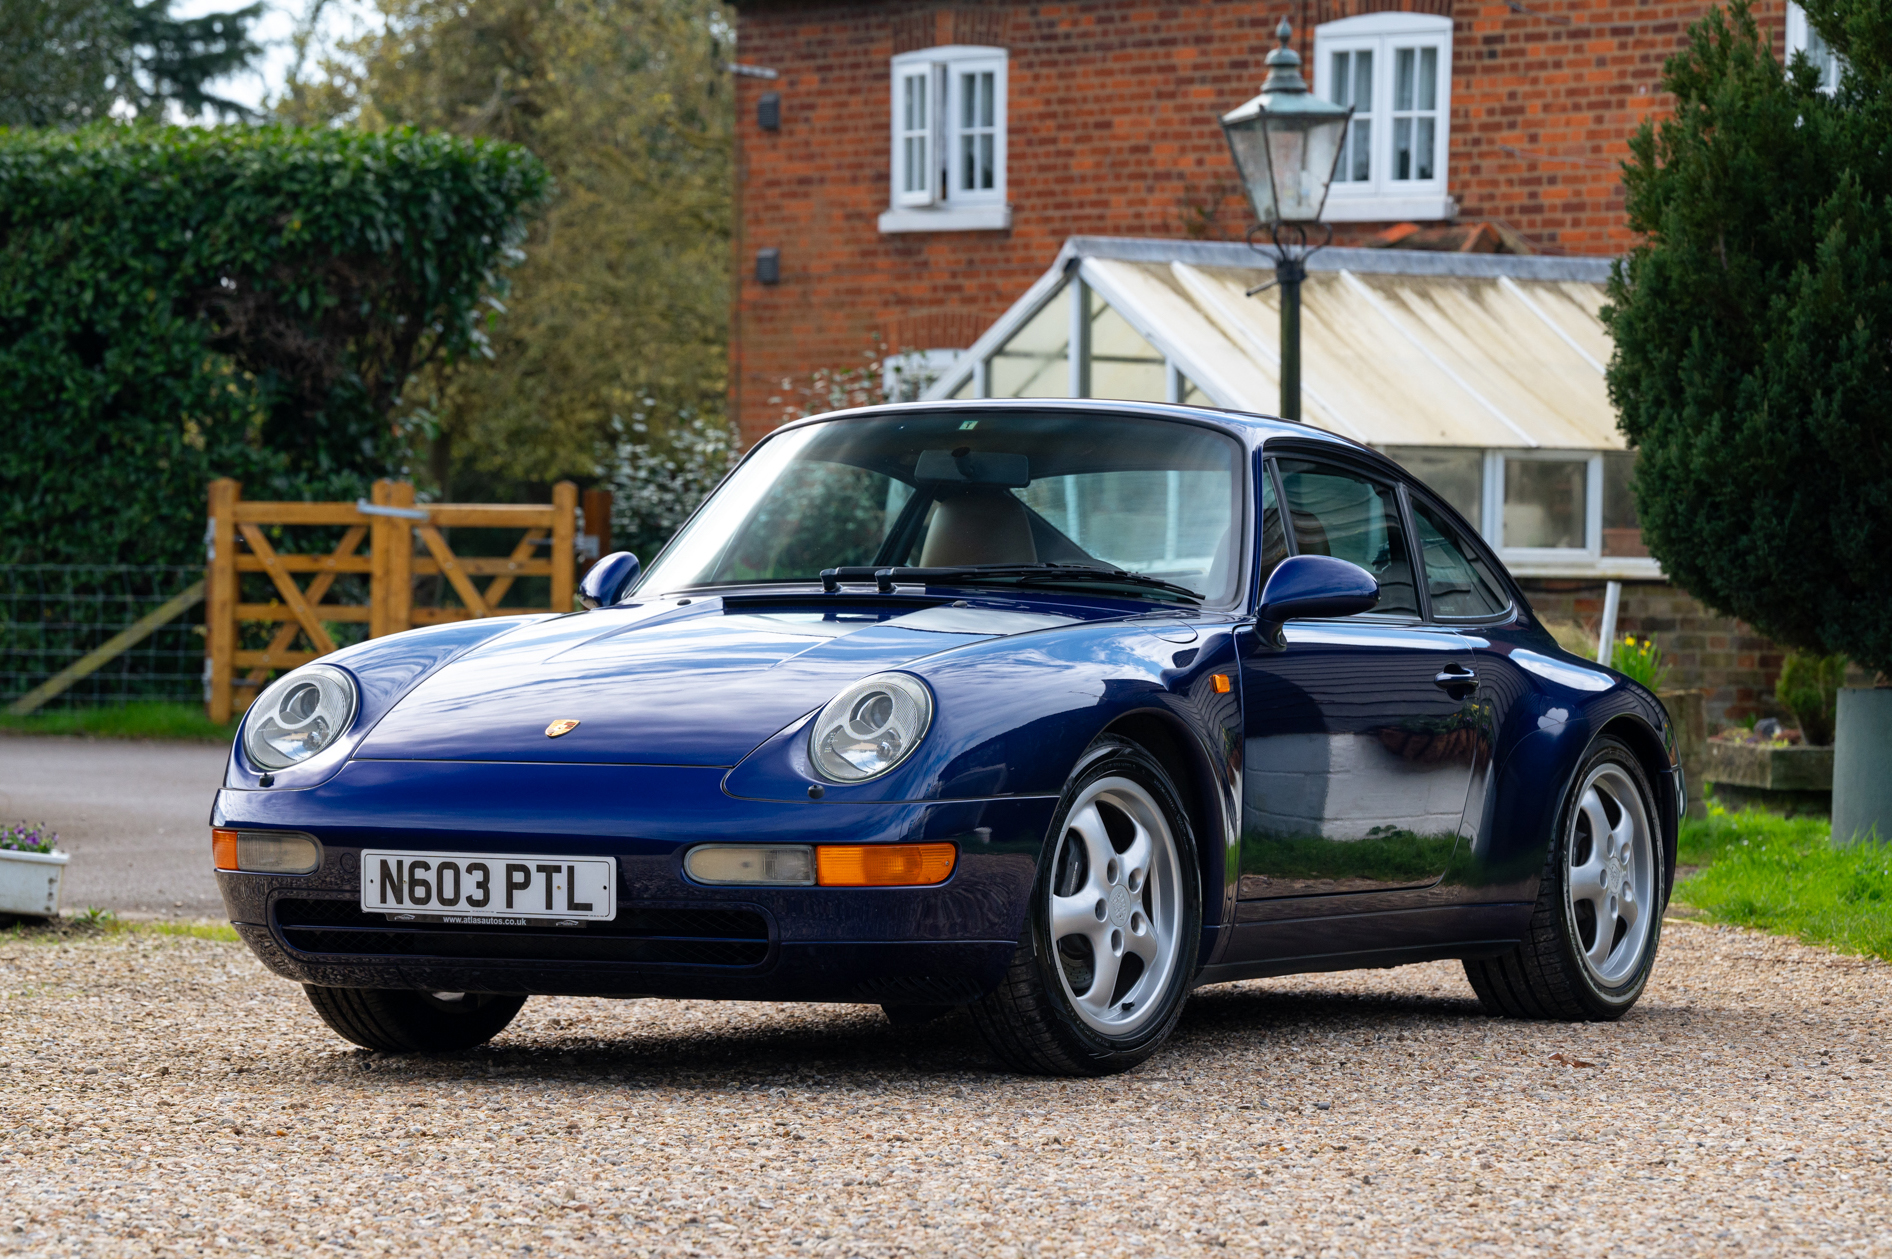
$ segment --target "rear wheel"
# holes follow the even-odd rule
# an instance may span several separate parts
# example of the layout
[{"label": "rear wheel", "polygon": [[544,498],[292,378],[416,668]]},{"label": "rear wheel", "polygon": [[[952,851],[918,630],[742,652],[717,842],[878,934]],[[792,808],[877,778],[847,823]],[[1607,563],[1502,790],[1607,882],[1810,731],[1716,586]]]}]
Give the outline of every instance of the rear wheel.
[{"label": "rear wheel", "polygon": [[492,1039],[512,1021],[527,1000],[524,995],[460,993],[336,988],[304,985],[304,990],[315,1011],[330,1028],[345,1039],[369,1049],[390,1053],[451,1052],[471,1048]]},{"label": "rear wheel", "polygon": [[1518,1018],[1603,1021],[1622,1017],[1641,995],[1653,966],[1659,939],[1666,875],[1653,793],[1640,763],[1628,747],[1612,738],[1603,738],[1591,749],[1576,777],[1549,849],[1528,937],[1511,952],[1497,958],[1465,961],[1466,974],[1484,1007],[1492,1013]]},{"label": "rear wheel", "polygon": [[1096,748],[1067,785],[1033,894],[1026,930],[1003,983],[971,1008],[976,1023],[997,1055],[1015,1068],[1042,1074],[1099,1075],[1127,1070],[1150,1056],[1175,1026],[1194,974],[1201,924],[1199,881],[1192,835],[1177,793],[1162,766],[1134,744],[1111,738]]}]

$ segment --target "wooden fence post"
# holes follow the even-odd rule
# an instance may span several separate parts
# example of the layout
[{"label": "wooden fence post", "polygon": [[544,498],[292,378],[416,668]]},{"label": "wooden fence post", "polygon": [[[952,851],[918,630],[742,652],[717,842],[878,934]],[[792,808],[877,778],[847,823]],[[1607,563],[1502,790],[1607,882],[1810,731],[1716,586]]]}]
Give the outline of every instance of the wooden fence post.
[{"label": "wooden fence post", "polygon": [[236,638],[237,571],[236,566],[236,505],[241,496],[241,484],[233,479],[221,478],[208,483],[209,553],[207,558],[206,645],[210,675],[210,691],[207,705],[209,719],[218,725],[229,721],[232,714],[232,684]]},{"label": "wooden fence post", "polygon": [[[396,633],[412,627],[413,585],[414,521],[409,518],[386,518],[388,543],[384,619],[385,633]],[[410,510],[414,509],[415,491],[412,482],[396,481],[389,483],[387,506]]]},{"label": "wooden fence post", "polygon": [[[371,555],[369,606],[369,638],[381,637],[391,632],[387,623],[387,593],[389,558],[395,543],[392,519],[377,515],[369,520]],[[393,481],[378,478],[371,486],[370,502],[375,506],[388,506]]]},{"label": "wooden fence post", "polygon": [[553,488],[553,503],[551,605],[554,615],[574,611],[575,526],[579,492],[575,483],[561,480]]},{"label": "wooden fence post", "polygon": [[610,490],[594,489],[584,490],[582,497],[583,526],[581,540],[584,544],[585,558],[579,569],[581,575],[597,560],[611,552],[611,512],[613,499]]}]

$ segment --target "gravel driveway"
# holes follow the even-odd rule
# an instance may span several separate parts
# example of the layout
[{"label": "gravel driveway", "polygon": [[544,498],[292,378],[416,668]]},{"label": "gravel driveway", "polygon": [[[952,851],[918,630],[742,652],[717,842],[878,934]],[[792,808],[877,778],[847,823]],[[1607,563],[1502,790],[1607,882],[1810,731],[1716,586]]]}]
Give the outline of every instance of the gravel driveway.
[{"label": "gravel driveway", "polygon": [[1147,1255],[1224,1249],[1319,1254],[1892,1254],[1885,1036],[1892,967],[1730,929],[1673,923],[1649,995],[1621,1025],[1512,1024],[1480,1017],[1456,965],[1261,981],[1199,992],[1168,1050],[1130,1076],[1077,1083],[997,1074],[964,1022],[894,1031],[873,1008],[540,998],[489,1049],[449,1060],[409,1061],[351,1051],[318,1024],[293,986],[265,975],[239,945],[145,934],[80,943],[0,942],[0,1060],[11,1072],[0,1103],[0,1254],[310,1253]]}]

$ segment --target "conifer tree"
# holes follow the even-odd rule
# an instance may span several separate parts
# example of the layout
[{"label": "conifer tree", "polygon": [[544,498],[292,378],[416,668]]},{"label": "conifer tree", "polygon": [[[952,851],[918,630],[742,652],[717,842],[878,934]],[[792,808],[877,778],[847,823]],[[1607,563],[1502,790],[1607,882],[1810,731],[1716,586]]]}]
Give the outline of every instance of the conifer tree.
[{"label": "conifer tree", "polygon": [[1686,48],[1665,66],[1663,87],[1675,97],[1674,116],[1637,132],[1625,170],[1629,223],[1644,239],[1615,270],[1605,317],[1616,343],[1608,383],[1625,433],[1640,452],[1635,489],[1646,542],[1672,580],[1723,613],[1737,616],[1786,646],[1822,655],[1841,653],[1870,668],[1892,673],[1892,0],[1806,0],[1808,15],[1846,67],[1837,91],[1823,91],[1816,69],[1801,56],[1782,68],[1743,0],[1694,24]]}]

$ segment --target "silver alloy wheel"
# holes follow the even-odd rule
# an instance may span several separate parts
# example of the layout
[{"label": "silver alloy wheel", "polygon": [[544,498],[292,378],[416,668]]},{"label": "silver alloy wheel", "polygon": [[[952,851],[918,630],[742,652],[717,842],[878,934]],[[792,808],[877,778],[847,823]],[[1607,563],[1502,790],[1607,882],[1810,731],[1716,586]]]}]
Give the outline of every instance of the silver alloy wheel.
[{"label": "silver alloy wheel", "polygon": [[1147,1021],[1162,1017],[1161,995],[1171,982],[1179,951],[1179,933],[1184,911],[1180,864],[1173,832],[1161,808],[1144,787],[1125,777],[1105,777],[1089,784],[1069,809],[1053,860],[1049,905],[1050,930],[1063,989],[1080,1019],[1092,1029],[1115,1037],[1133,1034]]},{"label": "silver alloy wheel", "polygon": [[1608,987],[1627,981],[1641,964],[1654,924],[1657,875],[1653,828],[1641,792],[1625,768],[1606,762],[1595,767],[1582,784],[1566,838],[1566,906],[1584,964],[1594,979]]}]

